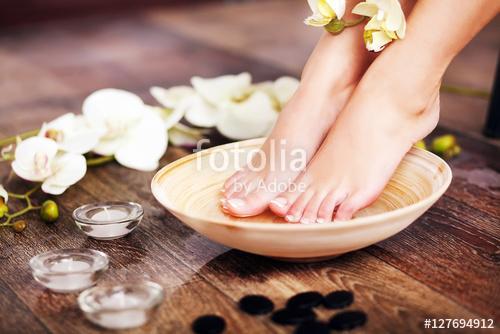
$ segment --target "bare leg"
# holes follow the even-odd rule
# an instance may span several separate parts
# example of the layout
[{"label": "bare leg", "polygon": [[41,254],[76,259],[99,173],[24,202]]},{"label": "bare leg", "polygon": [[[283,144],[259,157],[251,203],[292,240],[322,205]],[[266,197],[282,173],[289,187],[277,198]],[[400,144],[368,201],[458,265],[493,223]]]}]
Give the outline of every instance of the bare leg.
[{"label": "bare leg", "polygon": [[[336,35],[324,33],[308,61],[304,69],[299,89],[280,115],[278,122],[262,148],[266,156],[267,166],[261,171],[255,172],[246,168],[236,173],[225,182],[224,189],[223,209],[227,212],[237,216],[255,215],[267,209],[269,203],[278,193],[273,192],[267,185],[272,183],[287,184],[293,181],[300,171],[294,171],[290,168],[283,170],[271,170],[270,166],[282,166],[282,157],[279,153],[271,157],[271,146],[284,142],[287,154],[283,164],[287,166],[292,159],[289,153],[300,148],[305,154],[308,162],[311,159],[330,129],[338,114],[342,110],[362,75],[375,57],[365,49],[362,38],[363,29],[361,25],[345,30],[342,34]],[[261,155],[256,155],[252,166],[260,166]],[[360,0],[350,1],[350,9]],[[274,158],[273,164],[269,163]]]},{"label": "bare leg", "polygon": [[495,16],[500,7],[500,1],[482,0],[419,0],[409,18],[406,39],[393,43],[375,60],[363,77],[349,101],[305,172],[296,182],[306,184],[304,192],[288,192],[281,195],[271,205],[271,209],[278,214],[285,216],[291,221],[300,221],[305,223],[330,221],[334,218],[340,220],[350,219],[355,212],[373,202],[383,189],[401,160],[414,142],[428,134],[436,126],[439,115],[438,90],[443,73],[453,58],[489,20]]}]

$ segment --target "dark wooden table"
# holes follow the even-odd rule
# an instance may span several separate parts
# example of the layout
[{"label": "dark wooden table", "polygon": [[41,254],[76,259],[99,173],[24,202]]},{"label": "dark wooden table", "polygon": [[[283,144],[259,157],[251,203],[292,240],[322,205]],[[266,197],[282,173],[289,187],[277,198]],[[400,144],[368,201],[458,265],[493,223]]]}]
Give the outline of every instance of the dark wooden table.
[{"label": "dark wooden table", "polygon": [[[427,318],[494,318],[497,325],[500,320],[500,196],[500,151],[497,147],[457,134],[464,153],[451,162],[455,177],[446,195],[418,221],[394,237],[362,250],[325,262],[310,264],[283,263],[229,249],[208,240],[176,220],[154,200],[149,187],[153,173],[142,173],[124,168],[114,163],[91,169],[83,180],[57,199],[61,209],[61,218],[53,226],[41,222],[35,213],[28,216],[29,227],[22,233],[15,233],[10,229],[0,229],[0,333],[93,333],[101,331],[84,319],[76,304],[76,294],[62,295],[46,291],[32,279],[28,264],[29,259],[38,253],[59,248],[86,247],[104,251],[111,256],[111,265],[101,282],[122,282],[128,279],[151,279],[161,284],[168,292],[156,318],[136,333],[186,333],[196,316],[208,313],[220,314],[227,319],[229,333],[291,332],[291,328],[276,326],[266,317],[251,317],[238,312],[235,302],[246,293],[260,293],[270,296],[279,308],[292,295],[300,291],[315,290],[325,293],[337,289],[353,290],[356,298],[353,308],[366,311],[370,320],[359,332],[381,333],[424,332],[423,321]],[[271,79],[286,73],[282,69],[191,40],[149,20],[139,12],[132,16],[81,20],[0,32],[0,135],[5,136],[38,127],[44,121],[66,112],[79,112],[83,98],[93,90],[106,87],[124,88],[139,94],[149,103],[148,88],[154,85],[168,86],[186,83],[192,75],[212,76],[249,70],[257,80]],[[145,207],[145,217],[141,226],[126,238],[110,241],[88,239],[78,231],[71,218],[71,211],[80,204],[103,200],[130,200],[139,202]],[[170,147],[162,165],[188,153]],[[27,185],[12,177],[8,184],[14,190],[23,190]],[[319,310],[320,317],[325,319],[333,313]],[[3,176],[9,171],[5,165],[0,168]]]}]

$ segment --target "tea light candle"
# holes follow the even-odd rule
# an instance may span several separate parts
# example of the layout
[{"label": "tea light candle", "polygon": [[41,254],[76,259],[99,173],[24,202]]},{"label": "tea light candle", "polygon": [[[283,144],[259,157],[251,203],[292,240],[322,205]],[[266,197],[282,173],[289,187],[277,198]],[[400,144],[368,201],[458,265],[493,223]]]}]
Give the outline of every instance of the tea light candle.
[{"label": "tea light candle", "polygon": [[143,210],[141,205],[131,202],[104,202],[102,203],[97,203],[84,205],[76,209],[73,213],[73,217],[78,227],[87,235],[95,239],[108,240],[119,238],[128,234],[138,226],[143,216]]},{"label": "tea light candle", "polygon": [[71,292],[80,291],[94,285],[99,276],[108,268],[109,260],[106,254],[101,252],[89,249],[63,249],[52,251],[41,254],[34,257],[30,260],[30,266],[35,280],[47,288],[56,292]]},{"label": "tea light candle", "polygon": [[146,283],[118,285],[109,287],[97,287],[89,289],[81,293],[78,299],[79,306],[89,320],[94,323],[102,327],[110,329],[124,329],[138,327],[143,325],[149,320],[156,308],[163,299],[163,288],[158,284],[151,282],[144,282]]}]

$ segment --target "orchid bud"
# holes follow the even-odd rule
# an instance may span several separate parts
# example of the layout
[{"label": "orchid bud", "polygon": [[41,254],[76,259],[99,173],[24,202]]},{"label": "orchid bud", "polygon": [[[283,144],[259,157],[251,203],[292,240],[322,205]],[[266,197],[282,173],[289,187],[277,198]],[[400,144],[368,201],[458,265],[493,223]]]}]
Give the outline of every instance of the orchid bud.
[{"label": "orchid bud", "polygon": [[14,222],[12,226],[12,227],[14,230],[14,231],[19,233],[26,229],[27,224],[26,223],[24,220],[19,220],[15,222]]},{"label": "orchid bud", "polygon": [[457,144],[456,137],[450,134],[447,135],[436,137],[432,142],[431,147],[431,151],[447,159],[449,159],[461,153],[461,147]]},{"label": "orchid bud", "polygon": [[4,217],[7,212],[8,214],[9,209],[7,205],[3,202],[3,198],[0,198],[0,218],[2,218]]},{"label": "orchid bud", "polygon": [[46,200],[42,205],[41,209],[40,210],[40,216],[44,222],[54,222],[58,219],[59,215],[59,211],[56,202],[55,202],[51,200]]},{"label": "orchid bud", "polygon": [[415,143],[415,147],[426,150],[427,149],[426,144],[424,140],[420,140]]}]

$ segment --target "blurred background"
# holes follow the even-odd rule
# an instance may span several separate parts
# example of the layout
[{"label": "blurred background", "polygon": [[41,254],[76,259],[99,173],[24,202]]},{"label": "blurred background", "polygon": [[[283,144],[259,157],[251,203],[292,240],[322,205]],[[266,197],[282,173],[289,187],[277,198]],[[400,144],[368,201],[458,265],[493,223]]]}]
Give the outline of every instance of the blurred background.
[{"label": "blurred background", "polygon": [[[211,76],[247,70],[253,74],[256,80],[273,79],[282,74],[297,76],[322,31],[304,26],[302,21],[310,12],[305,0],[241,0],[237,1],[205,0],[178,1],[174,0],[4,0],[0,14],[0,134],[9,135],[22,131],[69,111],[79,112],[82,99],[94,90],[106,87],[124,88],[139,94],[149,102],[148,88],[153,85],[168,86],[187,83],[192,75]],[[488,139],[483,135],[489,106],[489,94],[493,89],[500,43],[500,20],[497,16],[453,62],[446,74],[444,84],[448,86],[441,96],[442,106],[441,126],[499,145],[498,140]],[[460,96],[450,92],[466,87],[470,96]],[[494,121],[498,130],[498,111]]]}]

